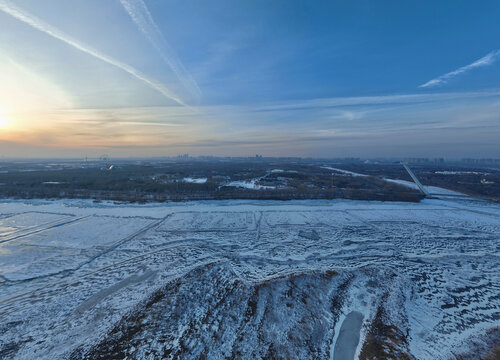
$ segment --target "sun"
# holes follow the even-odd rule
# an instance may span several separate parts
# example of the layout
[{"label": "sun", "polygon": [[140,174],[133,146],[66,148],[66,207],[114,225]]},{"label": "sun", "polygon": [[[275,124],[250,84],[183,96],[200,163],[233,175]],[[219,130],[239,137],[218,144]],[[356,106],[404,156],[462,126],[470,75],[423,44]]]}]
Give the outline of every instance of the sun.
[{"label": "sun", "polygon": [[4,129],[8,127],[11,121],[10,120],[8,117],[1,115],[0,116],[0,129]]}]

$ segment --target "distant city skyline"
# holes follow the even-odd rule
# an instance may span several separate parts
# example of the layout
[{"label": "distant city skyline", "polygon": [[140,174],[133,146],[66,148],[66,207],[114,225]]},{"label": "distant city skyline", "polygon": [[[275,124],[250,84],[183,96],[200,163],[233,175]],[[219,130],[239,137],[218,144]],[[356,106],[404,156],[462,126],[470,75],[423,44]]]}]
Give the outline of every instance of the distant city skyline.
[{"label": "distant city skyline", "polygon": [[364,157],[500,158],[500,42],[500,3],[496,1],[471,2],[437,1],[404,2],[396,1],[230,1],[54,0],[0,0],[0,157],[94,157],[105,153],[112,157],[143,157],[174,156],[178,154],[228,156]]}]

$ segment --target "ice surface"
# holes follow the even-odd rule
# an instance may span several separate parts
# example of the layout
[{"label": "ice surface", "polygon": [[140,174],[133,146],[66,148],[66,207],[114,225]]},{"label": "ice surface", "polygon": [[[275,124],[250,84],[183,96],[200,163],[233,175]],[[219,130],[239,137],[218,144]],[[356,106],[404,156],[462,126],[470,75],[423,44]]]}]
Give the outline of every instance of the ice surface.
[{"label": "ice surface", "polygon": [[[201,358],[332,358],[341,350],[364,360],[379,351],[391,358],[444,359],[469,350],[470,344],[500,324],[500,275],[498,270],[500,255],[500,206],[471,198],[431,199],[416,203],[393,203],[339,200],[293,201],[214,201],[168,204],[124,205],[77,200],[0,202],[0,358],[38,359],[91,358]],[[357,346],[343,336],[347,332],[360,333]]]}]

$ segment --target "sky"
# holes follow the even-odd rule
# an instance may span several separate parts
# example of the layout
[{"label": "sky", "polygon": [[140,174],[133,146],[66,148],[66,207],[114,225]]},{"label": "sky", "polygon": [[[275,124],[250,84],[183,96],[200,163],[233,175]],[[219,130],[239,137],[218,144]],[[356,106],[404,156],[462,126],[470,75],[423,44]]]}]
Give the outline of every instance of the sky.
[{"label": "sky", "polygon": [[112,157],[141,157],[174,156],[178,154],[232,156],[369,157],[500,157],[500,2],[485,0],[480,2],[455,0],[409,1],[334,0],[330,1],[265,0],[0,0],[0,157],[91,157],[106,154]]}]

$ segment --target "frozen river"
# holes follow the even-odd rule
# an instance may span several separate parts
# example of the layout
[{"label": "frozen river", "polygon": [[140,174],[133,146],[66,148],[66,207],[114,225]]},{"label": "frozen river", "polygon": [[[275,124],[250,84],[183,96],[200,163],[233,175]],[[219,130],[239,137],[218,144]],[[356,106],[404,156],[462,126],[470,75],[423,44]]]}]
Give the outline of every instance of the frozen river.
[{"label": "frozen river", "polygon": [[394,203],[351,201],[232,201],[137,205],[121,205],[72,200],[46,201],[5,201],[0,203],[0,358],[38,359],[123,358],[247,358],[336,359],[342,357],[365,359],[372,357],[443,359],[489,345],[500,322],[500,206],[470,199],[442,200],[435,199],[414,203]]}]

